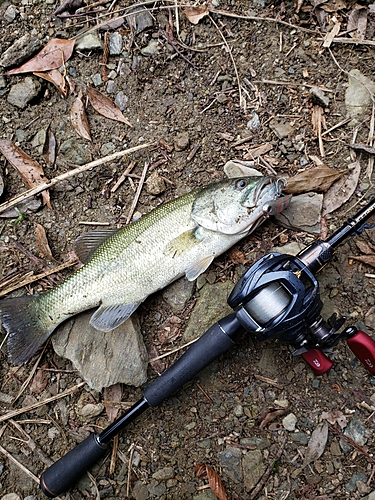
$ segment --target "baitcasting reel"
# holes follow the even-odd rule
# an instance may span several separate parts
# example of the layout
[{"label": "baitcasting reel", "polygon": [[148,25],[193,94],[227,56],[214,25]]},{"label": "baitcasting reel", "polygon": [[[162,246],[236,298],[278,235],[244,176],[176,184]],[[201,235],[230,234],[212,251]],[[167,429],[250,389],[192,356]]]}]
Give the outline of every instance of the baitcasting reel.
[{"label": "baitcasting reel", "polygon": [[236,344],[246,330],[260,341],[275,338],[288,343],[295,349],[294,354],[300,354],[318,376],[332,368],[332,363],[321,350],[332,346],[340,339],[345,338],[350,348],[371,374],[375,374],[375,341],[365,333],[351,326],[341,333],[337,333],[345,319],[324,321],[320,314],[322,305],[319,295],[319,284],[314,275],[332,258],[335,248],[348,237],[360,233],[366,226],[365,221],[375,213],[375,199],[327,239],[316,242],[296,256],[275,253],[271,253],[262,258],[247,271],[235,287],[227,302],[235,311],[213,325],[169,368],[144,390],[143,397],[124,414],[99,434],[92,434],[44,472],[40,480],[40,487],[47,496],[54,497],[70,488],[79,478],[86,471],[107,453],[107,446],[114,437],[148,408],[157,406],[174,393],[218,357]]}]

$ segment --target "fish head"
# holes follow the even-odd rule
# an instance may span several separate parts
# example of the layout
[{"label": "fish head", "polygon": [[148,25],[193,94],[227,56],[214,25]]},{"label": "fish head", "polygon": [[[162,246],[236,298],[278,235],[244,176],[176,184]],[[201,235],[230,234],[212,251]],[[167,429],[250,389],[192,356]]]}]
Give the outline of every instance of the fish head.
[{"label": "fish head", "polygon": [[268,216],[279,212],[287,206],[288,200],[283,199],[283,203],[277,202],[281,195],[284,184],[282,179],[270,176],[266,177],[253,176],[233,178],[203,188],[198,193],[192,209],[192,220],[206,229],[230,235],[245,233],[253,230]]}]

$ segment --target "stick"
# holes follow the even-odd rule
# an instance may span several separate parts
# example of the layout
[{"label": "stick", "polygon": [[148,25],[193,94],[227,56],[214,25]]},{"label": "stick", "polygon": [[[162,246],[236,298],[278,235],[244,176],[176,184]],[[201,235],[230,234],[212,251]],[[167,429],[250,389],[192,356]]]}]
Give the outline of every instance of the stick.
[{"label": "stick", "polygon": [[63,392],[51,397],[33,404],[27,406],[22,408],[7,412],[6,414],[0,416],[0,423],[28,411],[33,410],[39,407],[54,401],[62,398],[71,394],[86,384],[86,382],[82,382],[76,385],[69,389]]},{"label": "stick", "polygon": [[126,224],[129,224],[135,209],[138,202],[141,191],[142,190],[146,175],[149,164],[145,163],[144,169],[143,169],[141,178],[138,185],[137,191],[132,203],[126,222]]},{"label": "stick", "polygon": [[31,478],[38,484],[39,484],[39,480],[36,476],[17,460],[4,448],[0,445],[0,452],[10,460],[16,465]]},{"label": "stick", "polygon": [[54,178],[27,191],[0,205],[0,213],[28,198],[37,194],[55,185],[80,173],[103,164],[114,160],[123,156],[146,148],[152,145],[152,143],[147,143],[117,152],[86,164],[69,171]]}]

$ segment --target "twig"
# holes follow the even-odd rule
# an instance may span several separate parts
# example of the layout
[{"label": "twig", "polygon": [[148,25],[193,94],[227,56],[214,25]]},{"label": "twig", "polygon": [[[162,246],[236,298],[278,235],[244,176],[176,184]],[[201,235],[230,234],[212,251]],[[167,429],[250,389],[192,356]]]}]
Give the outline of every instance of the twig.
[{"label": "twig", "polygon": [[64,269],[65,269],[74,265],[79,261],[76,260],[71,260],[45,272],[36,275],[28,276],[23,280],[17,284],[10,287],[0,292],[0,297],[4,296],[19,288],[35,282],[48,276],[55,273],[59,272]]},{"label": "twig", "polygon": [[246,101],[243,99],[241,85],[239,76],[237,68],[231,49],[219,27],[212,17],[213,16],[209,16],[209,17],[211,21],[218,31],[227,49],[229,54],[235,71],[238,88],[239,96],[239,102],[240,108],[246,109]]},{"label": "twig", "polygon": [[114,438],[113,442],[112,449],[110,464],[109,471],[110,475],[113,475],[115,471],[116,460],[118,445],[119,439],[119,435],[117,434]]},{"label": "twig", "polygon": [[149,360],[150,363],[154,362],[163,358],[171,355],[185,348],[194,343],[198,340],[199,337],[195,339],[190,341],[183,345],[173,350],[156,357]]},{"label": "twig", "polygon": [[41,353],[35,363],[29,375],[22,385],[18,393],[14,399],[12,401],[12,407],[14,404],[22,394],[25,389],[26,389],[34,375],[37,369],[41,359],[44,354],[46,348],[46,344]]},{"label": "twig", "polygon": [[268,480],[274,469],[275,464],[281,457],[285,447],[287,439],[287,435],[284,435],[284,437],[280,447],[276,456],[275,456],[273,461],[269,466],[266,471],[257,485],[252,491],[249,498],[252,500],[256,498],[256,497]]},{"label": "twig", "polygon": [[69,389],[63,392],[41,401],[32,404],[22,408],[10,411],[5,414],[0,416],[0,422],[2,422],[21,414],[35,409],[39,407],[54,401],[65,397],[73,393],[80,388],[84,386],[87,382],[82,382],[76,385]]},{"label": "twig", "polygon": [[0,445],[0,452],[6,457],[10,460],[18,467],[24,472],[32,479],[38,484],[39,484],[39,479],[28,469],[16,459],[4,448]]},{"label": "twig", "polygon": [[11,419],[10,418],[10,422],[26,439],[27,444],[32,451],[37,454],[43,463],[48,467],[50,467],[53,463],[53,461],[43,453],[39,447],[38,448],[35,442],[27,432],[22,428],[20,424]]},{"label": "twig", "polygon": [[136,162],[132,160],[126,169],[121,175],[115,184],[111,189],[111,193],[114,193],[118,188],[124,181],[136,164]]},{"label": "twig", "polygon": [[273,380],[263,376],[254,374],[256,375],[253,376],[258,380],[260,380],[267,383],[280,389],[283,389],[283,385]]},{"label": "twig", "polygon": [[153,145],[153,143],[148,143],[126,149],[112,154],[86,164],[69,171],[54,178],[27,191],[0,205],[0,213],[28,198],[37,194],[57,184],[78,174],[96,167],[105,163],[110,162],[125,155],[144,149]]},{"label": "twig", "polygon": [[139,182],[136,194],[134,198],[130,209],[128,215],[126,222],[128,225],[132,217],[137,204],[140,196],[141,191],[143,187],[149,164],[146,161],[144,168],[142,172],[141,178]]},{"label": "twig", "polygon": [[324,131],[321,135],[323,136],[328,134],[334,130],[344,125],[350,121],[352,120],[350,119],[352,118],[348,117],[346,118],[330,128]]},{"label": "twig", "polygon": [[126,495],[128,498],[130,495],[130,483],[132,467],[132,460],[135,447],[134,443],[132,443],[129,450],[130,452],[130,453],[128,465],[127,486]]}]

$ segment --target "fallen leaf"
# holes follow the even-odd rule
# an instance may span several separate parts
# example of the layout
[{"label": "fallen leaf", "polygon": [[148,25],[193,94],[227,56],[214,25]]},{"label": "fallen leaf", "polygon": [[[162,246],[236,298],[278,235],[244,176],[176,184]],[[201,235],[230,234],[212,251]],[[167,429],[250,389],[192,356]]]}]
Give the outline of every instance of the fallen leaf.
[{"label": "fallen leaf", "polygon": [[284,190],[285,193],[290,194],[299,194],[312,191],[325,192],[330,188],[333,183],[340,179],[343,174],[343,172],[333,169],[323,164],[322,166],[318,166],[301,172],[292,177],[286,179],[286,184]]},{"label": "fallen leaf", "polygon": [[353,9],[350,13],[348,17],[347,30],[350,34],[355,40],[363,40],[365,39],[367,24],[367,7],[357,4],[356,4]]},{"label": "fallen leaf", "polygon": [[365,152],[371,155],[375,155],[375,148],[361,143],[352,143],[354,144],[350,144],[349,147],[357,151],[364,152]]},{"label": "fallen leaf", "polygon": [[54,261],[50,247],[48,241],[44,227],[40,224],[39,223],[35,223],[35,231],[36,241],[39,252],[40,253],[42,257],[46,258],[51,261]]},{"label": "fallen leaf", "polygon": [[334,425],[335,423],[339,423],[338,424],[342,429],[346,427],[347,423],[347,419],[343,413],[340,410],[334,409],[327,412],[323,412],[321,416],[322,419],[327,420],[330,424]]},{"label": "fallen leaf", "polygon": [[44,369],[48,367],[48,363],[47,363],[43,365],[42,364],[41,369],[37,370],[30,384],[29,389],[32,394],[40,394],[46,387],[49,381],[49,378],[46,371]]},{"label": "fallen leaf", "polygon": [[118,414],[121,401],[122,397],[122,388],[120,383],[104,388],[103,393],[103,397],[107,415],[110,422],[113,422],[116,418]]},{"label": "fallen leaf", "polygon": [[337,209],[350,199],[356,188],[358,183],[360,172],[360,165],[359,161],[357,161],[348,165],[348,172],[343,174],[343,176],[325,193],[323,201],[323,217]]},{"label": "fallen leaf", "polygon": [[67,83],[63,74],[62,75],[58,69],[54,69],[44,72],[37,71],[32,73],[36,76],[44,79],[48,81],[54,85],[59,91],[63,97],[67,97],[69,90]]},{"label": "fallen leaf", "polygon": [[260,414],[257,419],[257,422],[259,422],[259,428],[261,429],[274,420],[278,417],[283,415],[288,412],[288,408],[276,408],[272,407],[274,408],[269,408],[262,412]]},{"label": "fallen leaf", "polygon": [[151,344],[147,346],[147,351],[149,359],[150,364],[154,371],[159,375],[165,371],[165,364],[163,360],[164,359],[157,359],[155,358],[159,358],[160,354],[158,350],[154,344]]},{"label": "fallen leaf", "polygon": [[70,113],[73,126],[78,135],[85,139],[92,141],[90,133],[90,129],[84,105],[81,94],[75,100],[71,109]]},{"label": "fallen leaf", "polygon": [[46,139],[43,148],[42,155],[46,163],[50,168],[54,165],[56,157],[56,139],[52,131],[48,128],[46,135]]},{"label": "fallen leaf", "polygon": [[369,265],[373,267],[375,267],[375,255],[366,255],[360,256],[350,255],[349,258],[355,260]]},{"label": "fallen leaf", "polygon": [[245,160],[252,160],[256,159],[265,154],[273,149],[273,145],[270,143],[266,143],[248,150],[244,157]]},{"label": "fallen leaf", "polygon": [[7,72],[8,75],[32,72],[44,72],[61,67],[71,56],[74,48],[75,40],[54,39],[56,38],[50,40],[42,50],[31,59],[22,65]]},{"label": "fallen leaf", "polygon": [[197,5],[199,6],[185,8],[183,11],[188,20],[193,24],[198,24],[200,20],[208,15],[209,15],[209,11],[206,5]]},{"label": "fallen leaf", "polygon": [[65,12],[66,11],[73,11],[73,12],[79,8],[83,5],[84,5],[84,1],[82,0],[66,0],[54,11],[53,15],[57,16]]},{"label": "fallen leaf", "polygon": [[133,127],[131,123],[124,117],[120,109],[107,97],[100,92],[93,88],[89,87],[87,89],[87,95],[90,103],[97,112],[106,117],[110,119],[122,122],[126,124],[131,127]]},{"label": "fallen leaf", "polygon": [[375,254],[375,250],[371,244],[366,242],[362,240],[357,240],[356,243],[356,245],[360,251],[364,254],[371,255]]},{"label": "fallen leaf", "polygon": [[[16,169],[23,179],[28,188],[33,188],[48,181],[48,180],[45,176],[42,168],[37,161],[33,159],[20,148],[16,146],[13,142],[3,139],[5,140],[0,140],[0,151],[12,166]],[[42,197],[45,204],[50,208],[52,208],[50,201],[49,191],[45,189],[42,193]]]},{"label": "fallen leaf", "polygon": [[219,500],[227,500],[227,495],[226,493],[220,477],[217,472],[214,471],[211,467],[206,464],[196,464],[196,477],[203,479],[208,479],[209,487]]},{"label": "fallen leaf", "polygon": [[228,254],[231,261],[235,264],[245,264],[249,261],[246,258],[245,254],[238,248],[232,248],[229,252]]},{"label": "fallen leaf", "polygon": [[303,467],[307,466],[310,463],[320,458],[324,451],[327,442],[328,436],[328,422],[322,422],[315,428],[308,443],[303,463]]}]

